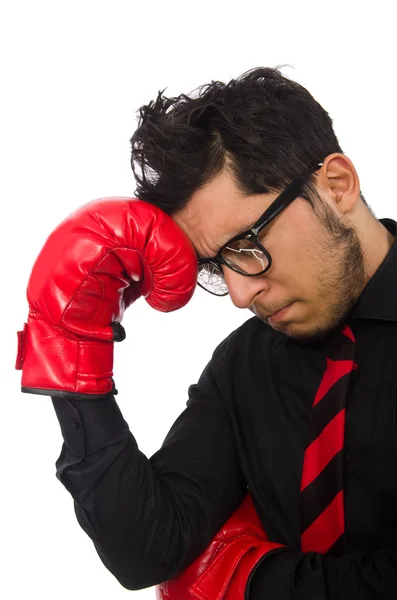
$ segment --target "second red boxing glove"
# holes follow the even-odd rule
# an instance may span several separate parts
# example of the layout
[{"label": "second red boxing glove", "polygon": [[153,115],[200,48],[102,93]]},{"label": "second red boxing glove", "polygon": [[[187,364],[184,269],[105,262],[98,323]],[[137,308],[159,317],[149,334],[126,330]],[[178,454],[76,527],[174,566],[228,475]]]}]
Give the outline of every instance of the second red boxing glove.
[{"label": "second red boxing glove", "polygon": [[179,309],[189,301],[195,290],[197,278],[197,258],[190,240],[170,216],[158,208],[140,200],[128,198],[106,198],[87,203],[67,217],[47,239],[33,267],[27,289],[29,315],[23,331],[18,332],[18,352],[16,368],[22,370],[22,392],[55,396],[74,395],[91,398],[116,393],[113,380],[113,342],[124,340],[125,334],[121,322],[125,308],[142,295],[153,308],[164,312]]},{"label": "second red boxing glove", "polygon": [[269,541],[264,531],[249,493],[243,502],[213,539],[207,548],[194,562],[175,578],[156,586],[156,600],[243,600],[250,576],[258,563],[268,554],[286,548],[282,544],[274,543]]}]

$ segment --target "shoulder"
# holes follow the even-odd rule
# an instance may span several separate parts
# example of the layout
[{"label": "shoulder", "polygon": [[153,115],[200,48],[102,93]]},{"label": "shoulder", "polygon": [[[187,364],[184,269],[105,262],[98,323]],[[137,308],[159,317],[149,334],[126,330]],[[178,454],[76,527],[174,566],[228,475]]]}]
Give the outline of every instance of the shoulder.
[{"label": "shoulder", "polygon": [[213,353],[212,359],[214,363],[218,364],[225,361],[228,362],[243,357],[247,358],[251,355],[259,350],[265,354],[270,350],[280,345],[284,346],[287,339],[287,336],[275,330],[269,325],[255,316],[246,321],[241,325],[230,333],[215,349]]}]

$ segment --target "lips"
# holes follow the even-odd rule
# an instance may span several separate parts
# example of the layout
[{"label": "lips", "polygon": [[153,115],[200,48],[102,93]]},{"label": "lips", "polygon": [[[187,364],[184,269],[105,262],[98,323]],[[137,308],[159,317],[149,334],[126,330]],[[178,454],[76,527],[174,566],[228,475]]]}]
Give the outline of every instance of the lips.
[{"label": "lips", "polygon": [[267,318],[268,322],[272,321],[275,322],[276,322],[284,317],[285,313],[287,312],[289,308],[293,303],[286,305],[271,315]]},{"label": "lips", "polygon": [[285,305],[283,306],[272,313],[270,314],[266,317],[267,319],[275,315],[279,312],[285,308],[286,308],[290,305]]}]

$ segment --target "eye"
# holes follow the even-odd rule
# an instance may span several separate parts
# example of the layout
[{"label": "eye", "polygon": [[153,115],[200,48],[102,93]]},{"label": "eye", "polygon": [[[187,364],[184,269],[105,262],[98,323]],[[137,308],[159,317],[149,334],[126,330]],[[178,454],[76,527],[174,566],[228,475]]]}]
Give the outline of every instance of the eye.
[{"label": "eye", "polygon": [[245,249],[253,247],[250,241],[250,240],[243,238],[239,240],[237,240],[227,247],[227,249],[231,247],[236,250],[241,249]]}]

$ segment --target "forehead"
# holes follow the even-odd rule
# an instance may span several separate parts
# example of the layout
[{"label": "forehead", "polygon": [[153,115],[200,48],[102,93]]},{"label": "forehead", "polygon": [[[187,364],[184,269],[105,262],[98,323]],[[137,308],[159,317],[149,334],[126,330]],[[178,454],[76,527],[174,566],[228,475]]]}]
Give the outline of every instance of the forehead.
[{"label": "forehead", "polygon": [[256,194],[245,196],[237,186],[231,174],[226,171],[222,171],[215,178],[193,193],[187,204],[184,208],[173,215],[173,219],[181,226],[190,238],[195,247],[201,249],[215,251],[232,237],[241,231],[249,228],[267,208],[277,194]]}]

